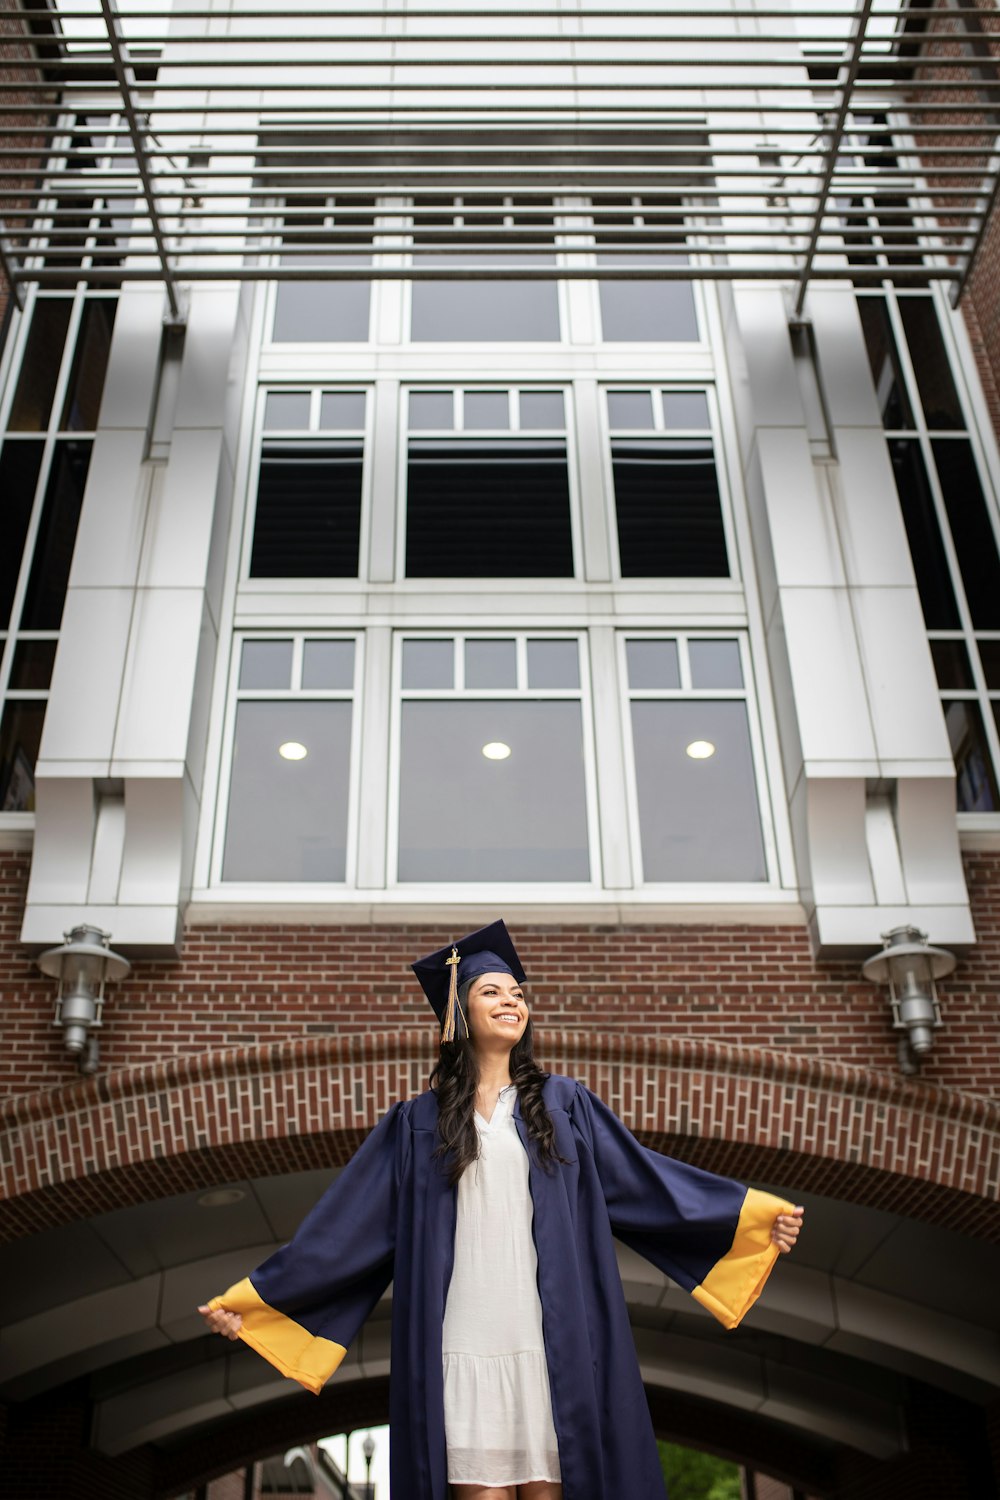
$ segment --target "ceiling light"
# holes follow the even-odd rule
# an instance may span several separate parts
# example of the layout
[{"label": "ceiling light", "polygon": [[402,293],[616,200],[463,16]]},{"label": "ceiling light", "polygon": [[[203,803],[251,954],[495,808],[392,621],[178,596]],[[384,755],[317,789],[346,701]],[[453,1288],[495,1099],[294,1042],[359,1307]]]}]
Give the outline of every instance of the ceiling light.
[{"label": "ceiling light", "polygon": [[510,746],[503,742],[489,742],[482,747],[482,753],[487,759],[494,760],[504,760],[510,757],[512,752]]},{"label": "ceiling light", "polygon": [[299,742],[295,741],[288,741],[281,744],[278,748],[278,754],[287,760],[294,761],[298,761],[304,759],[308,753],[307,748]]},{"label": "ceiling light", "polygon": [[691,758],[700,760],[710,758],[715,752],[716,748],[714,744],[705,740],[697,740],[686,745],[686,754]]},{"label": "ceiling light", "polygon": [[197,1202],[199,1206],[207,1208],[216,1208],[229,1206],[243,1200],[246,1192],[238,1188],[230,1188],[220,1188],[208,1191],[198,1197]]}]

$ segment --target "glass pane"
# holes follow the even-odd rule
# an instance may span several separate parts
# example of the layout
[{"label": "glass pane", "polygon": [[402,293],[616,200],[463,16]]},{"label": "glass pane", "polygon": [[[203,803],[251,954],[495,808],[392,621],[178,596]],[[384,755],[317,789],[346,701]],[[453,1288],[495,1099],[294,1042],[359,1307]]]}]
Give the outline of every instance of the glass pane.
[{"label": "glass pane", "polygon": [[744,703],[640,700],[631,705],[644,877],[645,881],[755,881],[767,878],[746,711]]},{"label": "glass pane", "polygon": [[725,688],[742,688],[743,682],[739,646],[734,640],[701,640],[689,642],[689,657],[693,688],[698,689]]},{"label": "glass pane", "polygon": [[354,661],[355,647],[353,641],[306,640],[303,647],[302,688],[335,690],[352,689],[354,681]]},{"label": "glass pane", "polygon": [[[485,279],[477,281],[416,280],[412,285],[411,341],[558,341],[560,334],[557,283],[553,281],[528,282]],[[499,256],[437,255],[420,258],[420,265],[467,267],[498,263]],[[555,264],[553,255],[504,255],[503,262],[520,265]]]},{"label": "glass pane", "polygon": [[962,689],[975,687],[965,644],[958,640],[930,640],[930,647],[938,683],[941,688]]},{"label": "glass pane", "polygon": [[285,701],[279,702],[243,702],[238,704],[223,871],[224,880],[313,881],[344,881],[346,870],[346,845],[352,703],[345,701]]},{"label": "glass pane", "polygon": [[251,577],[356,577],[358,573],[362,479],[362,447],[356,446],[325,448],[304,445],[264,448],[260,462],[250,572]]},{"label": "glass pane", "polygon": [[509,430],[510,426],[508,391],[483,392],[467,391],[464,394],[464,429],[469,430]]},{"label": "glass pane", "polygon": [[[406,702],[403,706],[400,783],[399,876],[400,881],[585,881],[590,879],[580,703],[576,702],[515,701]],[[500,752],[502,758],[489,758],[483,751],[487,746]]]},{"label": "glass pane", "polygon": [[573,577],[573,561],[566,449],[562,442],[513,438],[508,444],[477,442],[449,445],[428,440],[411,442],[407,483],[406,575],[410,577]]},{"label": "glass pane", "polygon": [[898,302],[926,422],[931,429],[964,429],[965,424],[951,372],[946,350],[933,300],[926,296],[900,296]]},{"label": "glass pane", "polygon": [[8,624],[21,565],[25,539],[30,520],[43,452],[43,442],[37,441],[8,441],[0,453],[0,526],[4,542],[0,549],[0,629]]},{"label": "glass pane", "polygon": [[517,686],[516,645],[514,640],[468,640],[465,645],[465,687],[470,688],[511,688]]},{"label": "glass pane", "polygon": [[974,627],[981,629],[1000,629],[1000,558],[996,535],[990,521],[971,445],[965,440],[938,439],[932,446],[963,584]]},{"label": "glass pane", "polygon": [[325,392],[321,394],[320,427],[325,430],[363,430],[365,423],[365,394],[362,390],[355,392]]},{"label": "glass pane", "polygon": [[527,641],[527,656],[528,686],[535,689],[540,688],[554,689],[558,688],[572,689],[580,687],[579,650],[578,642],[574,640],[551,640],[539,639]]},{"label": "glass pane", "polygon": [[454,427],[454,404],[452,390],[427,392],[411,392],[409,396],[409,426],[411,430],[442,430],[451,431]]},{"label": "glass pane", "polygon": [[21,619],[22,628],[32,630],[57,630],[60,626],[91,450],[90,442],[65,441],[57,444],[53,458]]},{"label": "glass pane", "polygon": [[978,703],[966,700],[949,702],[944,705],[946,725],[956,767],[956,794],[958,811],[968,812],[1000,810],[997,781],[984,731],[981,711]]},{"label": "glass pane", "polygon": [[[273,342],[367,342],[369,335],[370,282],[362,281],[326,281],[308,282],[284,281],[277,286],[272,338]],[[340,264],[369,264],[368,258],[337,257]]]},{"label": "glass pane", "polygon": [[53,640],[37,641],[30,640],[17,643],[12,664],[10,683],[11,689],[43,690],[49,687],[53,668],[57,642]]},{"label": "glass pane", "polygon": [[911,429],[915,425],[885,300],[883,297],[866,297],[858,297],[858,304],[874,386],[883,424],[888,429]]},{"label": "glass pane", "polygon": [[[983,670],[988,688],[995,690],[1000,690],[1000,640],[981,640],[977,642]],[[956,686],[959,684],[947,684]]]},{"label": "glass pane", "polygon": [[726,577],[729,569],[712,444],[692,440],[686,444],[667,441],[653,446],[638,439],[613,442],[612,457],[621,570],[622,576]]},{"label": "glass pane", "polygon": [[677,643],[673,640],[629,640],[626,644],[627,663],[630,688],[638,690],[680,689],[680,673]]},{"label": "glass pane", "polygon": [[[689,281],[607,280],[599,283],[602,331],[604,340],[636,342],[663,341],[695,341],[699,338],[693,288]],[[683,256],[630,255],[628,265],[676,265],[687,263]],[[597,265],[622,264],[622,255],[598,254]]]},{"label": "glass pane", "polygon": [[565,423],[564,395],[562,391],[521,391],[519,400],[520,416],[520,427],[524,430],[563,430]]},{"label": "glass pane", "polygon": [[24,701],[10,700],[5,706],[0,724],[0,812],[29,812],[35,809],[35,772],[46,706],[44,700]]},{"label": "glass pane", "polygon": [[916,441],[894,440],[888,446],[926,626],[931,629],[955,629],[960,623],[947,561],[944,551],[936,512],[921,451]]},{"label": "glass pane", "polygon": [[651,392],[647,391],[610,391],[607,396],[610,428],[615,429],[652,429],[654,424]]},{"label": "glass pane", "polygon": [[290,639],[265,641],[253,640],[243,642],[240,665],[239,688],[248,690],[267,689],[288,690],[291,686],[293,643]]},{"label": "glass pane", "polygon": [[47,428],[60,367],[72,306],[71,299],[38,298],[35,304],[8,426],[11,431],[41,431]]},{"label": "glass pane", "polygon": [[264,430],[280,429],[304,431],[309,429],[311,396],[309,392],[270,392],[266,394],[264,420]]},{"label": "glass pane", "polygon": [[450,639],[438,640],[407,640],[402,645],[402,687],[411,689],[453,688],[455,679],[454,666],[454,642]]},{"label": "glass pane", "polygon": [[669,429],[682,430],[709,429],[710,421],[707,396],[704,392],[674,392],[664,391],[662,395],[665,427]]},{"label": "glass pane", "polygon": [[84,305],[61,422],[62,429],[93,431],[97,426],[117,305],[117,299],[101,298],[87,298]]}]

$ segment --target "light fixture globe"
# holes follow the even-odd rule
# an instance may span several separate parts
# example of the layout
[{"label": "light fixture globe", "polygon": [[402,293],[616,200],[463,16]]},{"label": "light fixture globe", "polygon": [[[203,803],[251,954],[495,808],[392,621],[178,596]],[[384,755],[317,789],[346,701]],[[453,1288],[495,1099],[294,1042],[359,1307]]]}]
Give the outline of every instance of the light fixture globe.
[{"label": "light fixture globe", "polygon": [[949,951],[929,945],[926,934],[909,925],[902,925],[883,934],[883,949],[864,962],[862,972],[870,982],[889,987],[889,998],[893,1016],[893,1028],[901,1033],[899,1059],[903,1073],[915,1073],[933,1045],[933,1032],[943,1024],[936,989],[936,981],[952,973],[958,960]]}]

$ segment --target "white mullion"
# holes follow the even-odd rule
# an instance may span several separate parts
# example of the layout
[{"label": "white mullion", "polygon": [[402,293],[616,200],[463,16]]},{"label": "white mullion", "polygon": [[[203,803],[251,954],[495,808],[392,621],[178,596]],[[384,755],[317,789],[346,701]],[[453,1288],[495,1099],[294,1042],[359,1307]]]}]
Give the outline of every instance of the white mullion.
[{"label": "white mullion", "polygon": [[294,696],[302,691],[302,686],[301,682],[304,652],[304,634],[297,633],[292,636],[292,656],[289,693]]},{"label": "white mullion", "polygon": [[624,761],[624,784],[627,812],[627,822],[632,865],[633,888],[640,891],[646,883],[643,864],[642,827],[639,812],[635,748],[631,708],[634,695],[629,683],[627,655],[627,643],[632,633],[625,631],[617,631],[617,647],[619,682],[619,717],[622,728],[622,745]]},{"label": "white mullion", "polygon": [[321,431],[320,420],[321,401],[323,392],[319,386],[310,389],[309,394],[310,400],[309,407],[308,430],[312,435]]}]

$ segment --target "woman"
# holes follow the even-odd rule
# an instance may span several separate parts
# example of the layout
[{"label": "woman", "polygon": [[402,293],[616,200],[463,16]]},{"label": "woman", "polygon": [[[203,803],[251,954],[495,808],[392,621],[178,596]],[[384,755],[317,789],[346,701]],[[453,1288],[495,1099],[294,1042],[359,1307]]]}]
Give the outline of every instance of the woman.
[{"label": "woman", "polygon": [[572,1079],[543,1074],[533,1059],[523,971],[503,922],[496,922],[412,966],[442,1024],[441,1056],[428,1092],[391,1108],[292,1239],[248,1278],[200,1309],[211,1330],[245,1341],[305,1388],[318,1392],[390,1282],[394,1280],[390,1398],[392,1500],[446,1500],[502,1500],[663,1500],[665,1493],[611,1235],[631,1246],[688,1291],[729,1328],[736,1325],[758,1296],[778,1254],[793,1248],[803,1209],[642,1148],[605,1105]]}]

